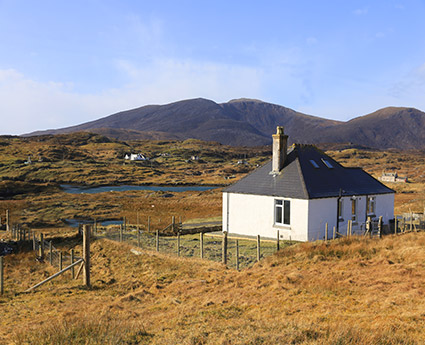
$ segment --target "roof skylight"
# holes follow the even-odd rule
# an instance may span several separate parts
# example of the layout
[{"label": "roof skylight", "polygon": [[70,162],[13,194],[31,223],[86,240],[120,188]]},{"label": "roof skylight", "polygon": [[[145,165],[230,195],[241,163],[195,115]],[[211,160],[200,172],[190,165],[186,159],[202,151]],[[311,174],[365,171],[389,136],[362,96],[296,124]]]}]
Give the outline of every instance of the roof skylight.
[{"label": "roof skylight", "polygon": [[330,169],[333,169],[334,168],[332,164],[327,160],[322,158],[323,159],[321,159],[324,164]]},{"label": "roof skylight", "polygon": [[314,168],[319,169],[319,165],[313,160],[310,160],[310,162],[313,166]]}]

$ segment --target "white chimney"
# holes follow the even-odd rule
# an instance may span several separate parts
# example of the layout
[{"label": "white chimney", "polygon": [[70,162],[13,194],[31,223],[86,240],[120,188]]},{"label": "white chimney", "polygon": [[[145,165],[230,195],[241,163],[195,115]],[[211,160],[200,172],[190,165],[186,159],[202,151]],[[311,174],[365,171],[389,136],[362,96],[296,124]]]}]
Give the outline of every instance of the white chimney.
[{"label": "white chimney", "polygon": [[272,169],[271,174],[278,174],[282,169],[284,165],[286,159],[287,153],[287,142],[288,136],[284,134],[284,126],[277,126],[277,133],[272,135],[273,140],[272,153],[273,154],[272,159]]}]

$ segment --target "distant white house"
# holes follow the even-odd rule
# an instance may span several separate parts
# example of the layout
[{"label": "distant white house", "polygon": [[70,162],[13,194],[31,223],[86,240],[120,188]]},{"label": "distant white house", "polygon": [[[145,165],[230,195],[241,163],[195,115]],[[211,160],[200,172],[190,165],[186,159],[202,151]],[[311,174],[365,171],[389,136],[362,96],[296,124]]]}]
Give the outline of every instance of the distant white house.
[{"label": "distant white house", "polygon": [[387,187],[360,168],[346,168],[314,146],[296,144],[287,149],[287,136],[283,132],[283,127],[277,127],[277,134],[273,135],[273,154],[272,161],[257,169],[223,191],[223,230],[231,234],[249,235],[254,236],[259,235],[270,238],[276,238],[278,232],[281,239],[305,241],[325,239],[325,224],[328,223],[328,238],[332,238],[333,227],[342,234],[346,231],[348,221],[352,221],[352,233],[363,231],[367,217],[376,218],[382,215],[384,224],[394,218],[394,191]]},{"label": "distant white house", "polygon": [[125,158],[126,160],[135,161],[144,161],[149,160],[149,158],[139,153],[140,154],[126,154]]},{"label": "distant white house", "polygon": [[400,182],[407,183],[408,181],[408,177],[406,176],[400,176],[395,172],[391,173],[383,171],[381,178],[380,176],[379,178],[380,180],[386,182]]}]

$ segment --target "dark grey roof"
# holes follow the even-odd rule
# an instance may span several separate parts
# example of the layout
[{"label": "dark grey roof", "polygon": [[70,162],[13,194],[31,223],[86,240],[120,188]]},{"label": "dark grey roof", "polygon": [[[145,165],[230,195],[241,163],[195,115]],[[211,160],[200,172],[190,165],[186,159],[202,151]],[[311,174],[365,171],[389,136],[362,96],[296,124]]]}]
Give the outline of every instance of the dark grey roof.
[{"label": "dark grey roof", "polygon": [[[288,152],[287,158],[284,167],[278,175],[271,175],[272,166],[271,161],[246,176],[239,181],[223,190],[225,192],[276,196],[303,199],[312,199],[338,196],[341,190],[343,195],[361,195],[395,193],[393,190],[387,187],[360,168],[346,168],[324,153],[312,145],[293,145]],[[333,168],[328,168],[322,160],[327,160]],[[309,160],[313,160],[319,168],[315,168]]]}]

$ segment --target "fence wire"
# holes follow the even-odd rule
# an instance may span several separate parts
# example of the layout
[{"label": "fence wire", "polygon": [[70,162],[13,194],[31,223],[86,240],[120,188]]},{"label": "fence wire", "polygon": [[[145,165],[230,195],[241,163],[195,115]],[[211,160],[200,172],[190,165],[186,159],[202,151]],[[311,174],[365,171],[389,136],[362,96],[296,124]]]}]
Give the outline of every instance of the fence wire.
[{"label": "fence wire", "polygon": [[[191,258],[192,257],[201,258],[201,243],[200,234],[176,235],[172,236],[147,232],[142,230],[127,228],[126,231],[117,227],[109,227],[107,228],[99,229],[94,235],[99,238],[104,238],[133,245],[142,249],[156,251],[172,255]],[[238,239],[237,244],[235,239],[229,237],[227,247],[227,266],[231,268],[245,268],[254,264],[257,260],[257,239]],[[203,235],[203,259],[219,262],[223,261],[223,252],[222,237],[218,235],[211,235],[207,233]],[[260,240],[260,260],[277,252],[277,246],[276,241],[264,240]],[[284,241],[280,241],[280,248],[290,244]]]}]

